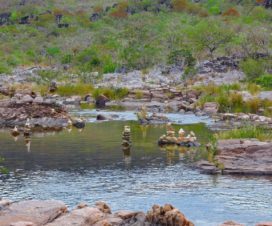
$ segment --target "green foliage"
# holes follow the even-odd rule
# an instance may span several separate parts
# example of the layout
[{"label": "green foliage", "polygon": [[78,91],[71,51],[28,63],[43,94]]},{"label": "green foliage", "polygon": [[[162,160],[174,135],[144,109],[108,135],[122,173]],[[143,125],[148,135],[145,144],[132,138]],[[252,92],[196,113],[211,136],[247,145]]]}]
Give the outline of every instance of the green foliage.
[{"label": "green foliage", "polygon": [[240,63],[240,67],[246,75],[248,80],[251,81],[257,78],[263,74],[265,73],[263,63],[262,61],[249,58],[245,60]]},{"label": "green foliage", "polygon": [[92,71],[96,68],[101,64],[101,60],[100,60],[97,52],[96,49],[90,48],[88,49],[86,49],[79,53],[76,59],[76,64],[79,66],[80,70],[85,71]]},{"label": "green foliage", "polygon": [[194,67],[196,63],[196,59],[193,56],[190,50],[184,49],[180,49],[182,50],[175,50],[171,51],[168,57],[168,63],[171,64],[180,65],[178,66]]},{"label": "green foliage", "polygon": [[272,89],[272,74],[267,74],[263,75],[256,79],[256,83],[260,85],[265,88]]},{"label": "green foliage", "polygon": [[54,57],[60,54],[61,51],[60,50],[58,47],[48,47],[46,50],[47,54],[52,57]]},{"label": "green foliage", "polygon": [[11,14],[11,18],[10,16],[11,21],[15,22],[18,18],[18,15],[16,11],[13,11]]},{"label": "green foliage", "polygon": [[212,59],[214,56],[215,51],[219,49],[221,47],[226,45],[232,41],[234,35],[232,31],[228,29],[222,24],[218,22],[212,21],[213,22],[206,20],[208,21],[202,21],[195,26],[189,29],[187,32],[190,39],[191,44],[195,46],[198,50],[199,51],[203,50],[208,51],[209,54]]},{"label": "green foliage", "polygon": [[[13,1],[7,1],[9,6],[6,11],[12,12],[12,24],[0,27],[0,72],[9,72],[14,68],[19,66],[46,65],[55,66],[60,68],[65,64],[69,64],[69,70],[76,72],[81,71],[85,72],[96,71],[103,73],[113,72],[118,67],[125,67],[129,69],[146,69],[158,64],[165,64],[169,61],[179,60],[179,50],[190,50],[188,58],[200,60],[206,57],[207,53],[211,57],[224,55],[239,54],[251,57],[256,53],[271,53],[271,28],[272,12],[260,6],[254,7],[250,1],[241,1],[238,7],[235,1],[229,1],[207,0],[196,3],[190,0],[168,0],[166,5],[159,0],[144,0],[140,1],[130,0],[110,1],[102,0],[82,1],[70,0],[65,4],[59,0],[51,0],[49,1],[31,1],[20,7]],[[57,28],[55,17],[57,13],[63,14],[62,23],[69,23],[69,28]],[[29,25],[22,25],[18,23],[21,17],[31,15],[40,15],[36,18],[30,18]],[[99,13],[101,17],[98,21],[89,21],[91,12]],[[194,74],[193,66],[185,66],[186,74]],[[116,2],[121,3],[116,7],[106,12],[105,8]]]}]

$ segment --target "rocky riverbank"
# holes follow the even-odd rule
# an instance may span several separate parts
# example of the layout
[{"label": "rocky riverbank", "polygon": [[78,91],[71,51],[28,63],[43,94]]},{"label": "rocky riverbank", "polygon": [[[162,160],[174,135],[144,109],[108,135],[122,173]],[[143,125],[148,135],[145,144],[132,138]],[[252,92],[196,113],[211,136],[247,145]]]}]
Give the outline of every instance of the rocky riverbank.
[{"label": "rocky riverbank", "polygon": [[196,163],[197,168],[201,170],[202,172],[207,173],[215,174],[216,173],[229,174],[252,175],[272,175],[272,142],[262,142],[255,139],[230,139],[228,140],[219,140],[217,146],[217,154],[215,158],[215,161],[217,164],[202,160]]},{"label": "rocky riverbank", "polygon": [[[95,203],[95,205],[91,207],[85,203],[81,203],[73,210],[69,211],[67,206],[62,201],[48,200],[42,201],[38,200],[34,200],[15,202],[0,199],[0,226],[194,226],[194,223],[187,219],[184,214],[170,204],[166,204],[163,206],[155,205],[146,213],[139,211],[134,211],[124,210],[113,213],[108,205],[104,202],[100,201]],[[243,226],[245,225],[231,221],[227,221],[219,226]],[[264,222],[262,223],[257,223],[256,226],[271,226],[272,222]]]},{"label": "rocky riverbank", "polygon": [[124,210],[113,213],[108,205],[103,202],[97,202],[93,208],[84,203],[80,203],[76,208],[71,211],[69,211],[67,207],[63,202],[50,200],[46,201],[30,200],[32,201],[23,201],[15,203],[7,200],[0,200],[0,226],[70,226],[74,225],[79,226],[130,226],[134,225],[137,226],[159,225],[180,226],[193,226],[194,224],[185,217],[180,211],[169,204],[162,206],[154,205],[151,210],[146,213],[137,211],[130,211]]}]

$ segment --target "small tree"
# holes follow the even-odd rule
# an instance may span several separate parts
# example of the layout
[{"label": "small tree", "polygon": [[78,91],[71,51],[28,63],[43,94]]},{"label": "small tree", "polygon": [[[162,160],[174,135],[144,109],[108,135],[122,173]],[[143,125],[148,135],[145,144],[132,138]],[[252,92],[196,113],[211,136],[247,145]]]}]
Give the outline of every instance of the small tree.
[{"label": "small tree", "polygon": [[204,50],[208,51],[210,57],[214,59],[214,52],[220,47],[227,44],[232,41],[234,34],[233,32],[225,28],[224,28],[223,24],[220,24],[215,22],[211,22],[207,21],[209,22],[201,22],[194,27],[193,29],[189,30],[189,32],[188,36],[190,40],[196,49],[201,50],[199,51]]}]

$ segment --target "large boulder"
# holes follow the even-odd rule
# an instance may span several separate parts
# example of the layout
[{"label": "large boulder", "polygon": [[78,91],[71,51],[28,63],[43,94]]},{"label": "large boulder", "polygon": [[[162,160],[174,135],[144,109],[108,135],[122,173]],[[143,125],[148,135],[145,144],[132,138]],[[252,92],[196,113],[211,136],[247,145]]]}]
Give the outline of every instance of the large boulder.
[{"label": "large boulder", "polygon": [[44,201],[32,200],[30,201],[23,201],[9,205],[4,209],[0,213],[0,226],[21,225],[26,225],[32,223],[37,226],[46,224],[52,221],[67,211],[67,207],[63,202],[57,201]]}]

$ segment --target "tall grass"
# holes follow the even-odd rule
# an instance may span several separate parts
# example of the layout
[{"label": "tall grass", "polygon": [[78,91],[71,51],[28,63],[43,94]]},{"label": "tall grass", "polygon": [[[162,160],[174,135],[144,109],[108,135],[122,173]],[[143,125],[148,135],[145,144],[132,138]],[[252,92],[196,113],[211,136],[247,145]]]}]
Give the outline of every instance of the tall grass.
[{"label": "tall grass", "polygon": [[216,136],[217,139],[244,139],[253,138],[257,139],[261,141],[268,141],[272,140],[272,134],[271,130],[264,128],[255,126],[251,126],[249,125],[242,128],[236,128],[232,130],[224,131],[217,133]]},{"label": "tall grass", "polygon": [[93,90],[94,89],[92,85],[90,84],[85,84],[80,83],[76,84],[69,84],[61,86],[58,87],[57,92],[59,95],[64,96],[71,96],[73,95],[84,96],[91,93]]}]

